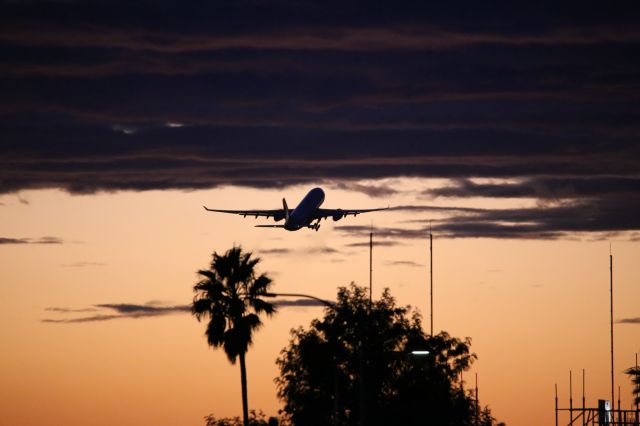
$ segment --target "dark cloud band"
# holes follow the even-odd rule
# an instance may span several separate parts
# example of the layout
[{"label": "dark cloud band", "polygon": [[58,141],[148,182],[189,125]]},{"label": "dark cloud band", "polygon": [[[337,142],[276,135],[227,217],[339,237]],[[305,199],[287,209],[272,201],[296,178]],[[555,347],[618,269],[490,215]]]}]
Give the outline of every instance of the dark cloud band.
[{"label": "dark cloud band", "polygon": [[[70,314],[92,312],[100,312],[93,315],[67,318],[47,318],[40,321],[47,323],[61,323],[65,324],[74,323],[87,323],[109,321],[119,319],[135,319],[165,316],[174,314],[191,313],[191,305],[164,305],[154,302],[150,302],[146,304],[117,303],[113,304],[99,304],[86,308],[70,308],[54,307],[46,308],[45,311],[63,314]],[[309,299],[295,299],[291,300],[277,300],[273,302],[277,307],[311,307],[324,306],[321,302]]]},{"label": "dark cloud band", "polygon": [[[453,236],[477,236],[557,238],[576,232],[636,231],[640,226],[638,205],[640,166],[640,104],[636,88],[640,86],[638,3],[622,2],[611,8],[581,4],[579,15],[571,5],[555,5],[552,17],[544,4],[483,6],[468,1],[448,6],[409,1],[400,6],[378,1],[363,9],[359,3],[343,2],[211,2],[187,7],[182,4],[54,2],[0,2],[0,133],[0,195],[29,189],[58,188],[81,195],[103,191],[188,190],[233,185],[260,188],[280,188],[295,184],[324,185],[391,199],[398,191],[390,185],[372,186],[371,179],[407,177],[452,179],[452,185],[428,190],[422,195],[448,197],[535,198],[546,204],[572,201],[575,207],[482,213],[450,211],[451,219],[438,224],[440,233]],[[474,178],[509,179],[509,183],[478,183]]]}]

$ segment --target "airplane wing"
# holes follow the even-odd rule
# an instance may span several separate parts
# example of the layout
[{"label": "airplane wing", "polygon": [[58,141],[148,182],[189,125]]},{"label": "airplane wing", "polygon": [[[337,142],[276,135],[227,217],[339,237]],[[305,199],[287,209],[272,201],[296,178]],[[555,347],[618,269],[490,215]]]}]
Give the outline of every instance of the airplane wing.
[{"label": "airplane wing", "polygon": [[314,219],[325,219],[331,217],[336,221],[340,219],[351,215],[355,217],[359,214],[377,211],[386,210],[390,208],[388,207],[384,208],[366,209],[326,209],[318,208],[314,216]]},{"label": "airplane wing", "polygon": [[211,209],[203,206],[206,211],[213,212],[233,214],[242,215],[240,216],[246,217],[248,216],[257,218],[262,217],[268,218],[273,217],[277,221],[283,219],[286,215],[284,209],[264,210],[233,210]]}]

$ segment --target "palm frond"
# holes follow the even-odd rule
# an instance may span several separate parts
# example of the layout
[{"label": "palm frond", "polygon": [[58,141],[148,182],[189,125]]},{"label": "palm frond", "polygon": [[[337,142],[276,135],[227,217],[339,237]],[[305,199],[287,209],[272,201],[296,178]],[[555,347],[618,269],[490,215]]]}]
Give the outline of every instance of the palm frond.
[{"label": "palm frond", "polygon": [[275,305],[258,298],[249,299],[249,302],[253,308],[253,309],[257,314],[264,313],[270,316],[277,312]]},{"label": "palm frond", "polygon": [[248,346],[248,342],[244,339],[241,336],[240,330],[236,327],[234,327],[227,330],[224,334],[223,343],[223,347],[226,355],[230,362],[234,365],[238,356],[242,353],[246,353]]},{"label": "palm frond", "polygon": [[262,274],[254,280],[249,287],[249,293],[253,296],[261,295],[267,292],[272,283],[272,281],[266,274]]},{"label": "palm frond", "polygon": [[199,298],[195,297],[193,301],[191,308],[192,315],[194,315],[199,321],[203,318],[211,315],[212,307],[212,303],[211,299],[205,298]]},{"label": "palm frond", "polygon": [[221,346],[224,341],[224,337],[227,326],[227,321],[223,314],[218,313],[212,314],[212,316],[207,326],[206,334],[209,345],[216,347]]},{"label": "palm frond", "polygon": [[252,337],[250,336],[252,331],[258,329],[261,325],[262,327],[262,322],[259,316],[255,314],[251,313],[252,314],[245,315],[242,319],[242,323],[245,328],[246,332],[249,334],[249,338]]},{"label": "palm frond", "polygon": [[202,276],[208,279],[209,281],[214,282],[218,281],[218,277],[215,271],[211,270],[198,270],[197,273]]}]

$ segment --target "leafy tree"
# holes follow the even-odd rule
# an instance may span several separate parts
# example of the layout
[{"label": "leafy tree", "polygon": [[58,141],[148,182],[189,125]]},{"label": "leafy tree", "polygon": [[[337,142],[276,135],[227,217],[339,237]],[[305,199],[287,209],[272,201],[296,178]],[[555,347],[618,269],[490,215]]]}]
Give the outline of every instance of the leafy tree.
[{"label": "leafy tree", "polygon": [[502,422],[496,423],[496,419],[492,415],[491,411],[489,407],[485,407],[485,408],[480,410],[477,425],[480,426],[505,426],[505,423]]},{"label": "leafy tree", "polygon": [[[369,299],[366,290],[351,284],[350,288],[340,288],[335,308],[325,308],[323,319],[313,320],[309,329],[294,329],[288,347],[282,350],[277,362],[281,374],[276,380],[279,398],[284,402],[283,412],[293,425],[351,425],[363,422],[369,425],[474,425],[475,401],[463,389],[459,380],[461,372],[468,369],[476,356],[469,351],[470,339],[461,340],[450,336],[445,332],[429,337],[422,330],[420,316],[408,307],[397,307],[388,290],[369,308]],[[428,356],[415,356],[410,353],[414,350],[429,350]]]},{"label": "leafy tree", "polygon": [[245,355],[252,341],[252,333],[262,325],[260,314],[272,315],[275,311],[274,306],[259,297],[267,293],[272,281],[266,274],[256,275],[255,268],[260,259],[242,251],[241,247],[234,247],[222,255],[213,252],[213,259],[208,270],[198,270],[201,279],[193,288],[195,294],[191,308],[192,313],[198,320],[209,319],[205,333],[209,345],[215,348],[222,346],[229,360],[233,365],[238,357],[240,362],[244,426],[249,426],[249,421]]},{"label": "leafy tree", "polygon": [[633,366],[624,372],[628,375],[634,386],[632,393],[634,396],[634,404],[640,404],[640,367]]},{"label": "leafy tree", "polygon": [[[270,417],[267,419],[266,415],[261,411],[250,410],[249,417],[249,426],[278,426],[278,420],[274,417]],[[205,426],[242,426],[243,422],[239,417],[233,417],[217,418],[213,415],[205,416]]]}]

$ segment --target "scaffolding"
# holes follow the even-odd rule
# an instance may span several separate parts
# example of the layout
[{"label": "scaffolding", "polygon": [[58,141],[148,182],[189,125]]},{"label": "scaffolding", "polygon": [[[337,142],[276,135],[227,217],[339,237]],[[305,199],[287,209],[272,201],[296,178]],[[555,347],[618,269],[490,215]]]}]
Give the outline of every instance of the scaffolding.
[{"label": "scaffolding", "polygon": [[556,402],[556,418],[555,425],[559,426],[559,414],[564,412],[569,414],[569,421],[565,424],[569,426],[638,426],[640,417],[637,410],[623,410],[619,409],[613,410],[602,410],[598,408],[559,408]]},{"label": "scaffolding", "polygon": [[583,373],[583,384],[582,407],[573,407],[571,375],[570,376],[570,389],[569,408],[561,408],[558,401],[557,384],[555,387],[555,426],[562,424],[568,426],[640,426],[640,411],[636,405],[635,409],[624,410],[620,408],[620,399],[618,399],[618,409],[613,409],[609,400],[598,400],[598,408],[589,408],[585,406],[584,381],[584,370]]}]

